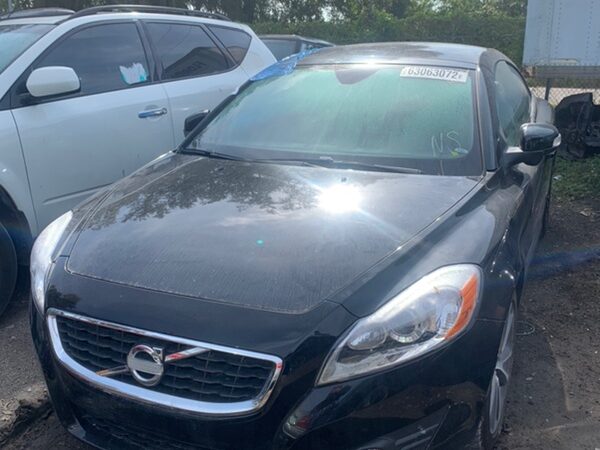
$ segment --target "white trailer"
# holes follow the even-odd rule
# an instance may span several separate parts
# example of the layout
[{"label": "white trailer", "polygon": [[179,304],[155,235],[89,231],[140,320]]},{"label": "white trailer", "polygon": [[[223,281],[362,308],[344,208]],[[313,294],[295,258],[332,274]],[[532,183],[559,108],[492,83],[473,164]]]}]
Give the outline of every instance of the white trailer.
[{"label": "white trailer", "polygon": [[556,109],[556,124],[562,134],[564,147],[572,156],[581,157],[600,151],[600,106],[593,104],[593,93],[581,88],[583,84],[594,84],[596,88],[600,79],[600,0],[529,0],[527,14],[523,64],[525,72],[532,77],[546,80],[546,99],[548,99],[554,81],[560,78],[563,88],[567,85],[573,94],[562,98]]},{"label": "white trailer", "polygon": [[529,0],[527,14],[523,64],[532,76],[540,78],[600,78],[600,0]]}]

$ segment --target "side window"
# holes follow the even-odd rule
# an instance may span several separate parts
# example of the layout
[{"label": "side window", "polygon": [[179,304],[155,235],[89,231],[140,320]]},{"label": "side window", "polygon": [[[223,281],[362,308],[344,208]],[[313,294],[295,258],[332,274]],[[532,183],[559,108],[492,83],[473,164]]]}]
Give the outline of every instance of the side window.
[{"label": "side window", "polygon": [[148,29],[163,67],[163,80],[172,80],[190,77],[207,75],[224,71],[230,67],[224,55],[201,27],[192,25],[168,23],[148,23]]},{"label": "side window", "polygon": [[36,64],[36,68],[51,66],[65,66],[73,68],[81,80],[81,94],[87,95],[116,90],[149,81],[148,63],[136,25],[132,23],[120,23],[94,26],[81,30],[68,37],[51,50]]},{"label": "side window", "polygon": [[530,108],[531,98],[527,87],[518,73],[514,68],[505,62],[499,62],[496,67],[495,76],[496,106],[499,123],[508,144],[512,146],[518,145],[518,140],[519,130],[521,125],[530,121]]},{"label": "side window", "polygon": [[251,43],[251,36],[241,30],[217,26],[209,26],[209,28],[217,37],[230,53],[238,65],[242,62],[246,55]]}]

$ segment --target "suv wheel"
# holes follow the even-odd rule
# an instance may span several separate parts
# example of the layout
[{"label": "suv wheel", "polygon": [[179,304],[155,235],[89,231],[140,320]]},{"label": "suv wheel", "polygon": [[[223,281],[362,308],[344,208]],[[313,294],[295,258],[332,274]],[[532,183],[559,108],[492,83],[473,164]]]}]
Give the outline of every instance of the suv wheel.
[{"label": "suv wheel", "polygon": [[0,315],[4,312],[12,296],[16,281],[17,275],[17,260],[14,246],[10,236],[2,224],[0,224]]}]

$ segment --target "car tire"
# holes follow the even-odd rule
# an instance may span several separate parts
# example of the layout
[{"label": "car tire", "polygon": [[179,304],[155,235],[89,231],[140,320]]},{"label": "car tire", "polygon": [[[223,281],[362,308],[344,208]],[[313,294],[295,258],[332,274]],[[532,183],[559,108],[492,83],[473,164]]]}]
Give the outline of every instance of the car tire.
[{"label": "car tire", "polygon": [[17,259],[15,249],[12,240],[10,236],[2,224],[0,224],[0,317],[5,310],[12,296],[16,281],[18,268],[17,263]]},{"label": "car tire", "polygon": [[473,444],[468,448],[474,448],[486,450],[492,450],[495,446],[496,442],[502,431],[502,425],[504,420],[506,403],[506,399],[511,379],[513,361],[515,338],[515,331],[517,307],[517,301],[513,300],[509,309],[498,351],[497,361],[483,407],[481,418],[478,425],[477,432]]}]

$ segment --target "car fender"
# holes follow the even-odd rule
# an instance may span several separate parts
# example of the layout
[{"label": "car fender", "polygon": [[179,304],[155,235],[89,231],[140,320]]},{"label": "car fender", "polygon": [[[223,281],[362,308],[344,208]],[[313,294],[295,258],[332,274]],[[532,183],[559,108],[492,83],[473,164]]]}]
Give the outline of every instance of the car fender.
[{"label": "car fender", "polygon": [[[503,186],[499,183],[500,173],[487,175],[476,188],[452,209],[379,264],[366,273],[339,295],[345,298],[343,305],[359,318],[370,314],[399,293],[424,276],[441,267],[456,264],[475,264],[482,268],[483,288],[478,315],[480,319],[504,321],[510,302],[518,286],[518,279],[523,267],[522,253],[518,251],[517,230],[513,219],[520,210],[520,187],[513,185]],[[373,302],[374,297],[381,301]]]},{"label": "car fender", "polygon": [[0,111],[0,218],[15,243],[20,263],[26,263],[26,261],[33,236],[37,236],[38,228],[30,192],[26,168],[21,150],[20,142],[16,126],[10,111]]},{"label": "car fender", "polygon": [[[491,189],[489,183],[447,221],[446,226],[442,226],[439,233],[433,233],[427,256],[412,264],[416,279],[442,266],[466,263],[476,264],[482,268],[482,289],[479,309],[477,317],[481,319],[503,321],[507,314],[510,303],[518,288],[518,281],[524,265],[523,256],[519,250],[514,218],[519,208],[520,197],[514,188],[507,190],[499,187]],[[436,243],[434,237],[437,234],[441,237]]]}]

